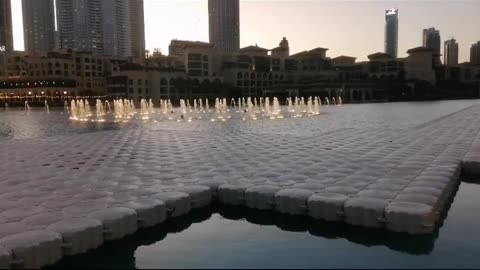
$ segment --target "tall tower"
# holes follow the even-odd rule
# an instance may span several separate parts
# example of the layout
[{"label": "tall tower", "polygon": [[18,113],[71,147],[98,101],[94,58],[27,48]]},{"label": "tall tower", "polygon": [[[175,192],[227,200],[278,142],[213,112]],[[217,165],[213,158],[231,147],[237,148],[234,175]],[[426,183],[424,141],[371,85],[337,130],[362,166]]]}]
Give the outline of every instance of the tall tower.
[{"label": "tall tower", "polygon": [[386,22],[385,29],[385,52],[389,54],[391,55],[389,56],[396,58],[398,54],[398,32],[399,26],[398,13],[398,9],[388,9],[390,10],[386,10],[385,15]]},{"label": "tall tower", "polygon": [[57,18],[61,47],[90,51],[97,54],[113,56],[128,57],[139,55],[139,51],[143,51],[145,40],[143,16],[143,0],[57,0]]},{"label": "tall tower", "polygon": [[459,54],[458,44],[454,38],[451,39],[444,42],[444,64],[447,66],[453,65],[457,65],[458,63],[458,52]]},{"label": "tall tower", "polygon": [[54,49],[55,45],[55,20],[54,0],[22,0],[23,23],[24,31],[24,37],[25,51],[32,53],[32,52],[45,51],[50,51]]},{"label": "tall tower", "polygon": [[239,7],[239,0],[208,0],[209,20],[209,37],[210,43],[214,43],[216,47],[225,52],[236,52],[240,47],[240,30]]},{"label": "tall tower", "polygon": [[11,4],[10,0],[0,0],[0,51],[14,51],[13,38],[12,19],[11,8]]},{"label": "tall tower", "polygon": [[428,28],[430,29],[425,29],[424,28],[422,37],[423,43],[423,47],[430,48],[434,50],[434,58],[436,63],[438,64],[442,63],[440,61],[441,52],[440,54],[441,46],[441,41],[440,32],[434,28]]},{"label": "tall tower", "polygon": [[130,14],[131,18],[131,24],[132,42],[133,40],[132,47],[132,57],[139,59],[143,59],[145,56],[145,34],[144,11],[144,0],[131,0],[131,10]]},{"label": "tall tower", "polygon": [[470,51],[470,62],[471,64],[480,65],[480,41],[479,41],[476,43],[472,44]]}]

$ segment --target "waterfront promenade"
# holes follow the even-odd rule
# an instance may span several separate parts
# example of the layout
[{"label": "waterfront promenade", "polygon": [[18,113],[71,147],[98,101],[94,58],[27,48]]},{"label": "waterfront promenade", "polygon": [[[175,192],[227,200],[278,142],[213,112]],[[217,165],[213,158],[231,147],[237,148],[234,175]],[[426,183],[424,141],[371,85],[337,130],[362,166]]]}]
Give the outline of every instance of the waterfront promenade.
[{"label": "waterfront promenade", "polygon": [[[480,142],[480,106],[476,105],[418,126],[393,128],[350,128],[321,129],[311,128],[306,132],[280,121],[263,128],[256,126],[218,126],[214,128],[203,128],[198,125],[181,131],[160,127],[137,128],[9,142],[0,145],[0,267],[36,267],[54,263],[64,256],[78,254],[99,246],[104,242],[121,238],[143,228],[155,225],[175,216],[186,215],[191,209],[204,207],[216,200],[222,204],[239,205],[260,209],[269,209],[292,215],[309,215],[313,218],[344,222],[355,225],[413,234],[424,234],[432,232],[457,184],[462,168],[471,173],[478,173]],[[323,119],[310,118],[311,125]]]}]

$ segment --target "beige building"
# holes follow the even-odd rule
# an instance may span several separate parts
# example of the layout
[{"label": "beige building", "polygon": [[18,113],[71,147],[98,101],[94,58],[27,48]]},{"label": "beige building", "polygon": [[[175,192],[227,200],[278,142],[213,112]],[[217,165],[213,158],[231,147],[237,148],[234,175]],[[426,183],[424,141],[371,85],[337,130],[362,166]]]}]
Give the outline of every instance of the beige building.
[{"label": "beige building", "polygon": [[433,84],[436,82],[436,78],[434,66],[434,61],[436,61],[436,55],[434,49],[430,48],[421,47],[417,47],[409,50],[406,52],[410,55],[405,59],[405,72],[407,80],[414,79],[427,81]]},{"label": "beige building", "polygon": [[[115,59],[96,55],[86,52],[56,52],[29,54],[23,52],[4,52],[0,54],[0,79],[5,81],[18,79],[27,81],[34,80],[72,80],[76,82],[75,95],[90,95],[94,94],[99,95],[105,94],[106,84],[106,76],[109,71],[111,64]],[[119,59],[118,61],[124,61]]]}]

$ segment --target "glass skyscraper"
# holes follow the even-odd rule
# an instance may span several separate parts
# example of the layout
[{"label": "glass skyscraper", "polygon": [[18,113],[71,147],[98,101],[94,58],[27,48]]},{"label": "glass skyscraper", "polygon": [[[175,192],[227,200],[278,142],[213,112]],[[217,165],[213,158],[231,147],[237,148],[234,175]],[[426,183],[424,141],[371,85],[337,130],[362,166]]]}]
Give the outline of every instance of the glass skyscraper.
[{"label": "glass skyscraper", "polygon": [[50,51],[54,49],[55,45],[55,15],[54,0],[22,0],[23,23],[25,51],[29,52]]},{"label": "glass skyscraper", "polygon": [[91,51],[96,54],[102,55],[126,57],[143,58],[145,47],[144,20],[143,0],[56,0],[58,29],[60,36],[61,48],[69,48],[77,50]]},{"label": "glass skyscraper", "polygon": [[240,46],[239,0],[208,0],[209,20],[209,37],[210,43],[213,43],[218,48],[225,52],[234,52],[238,50]]},{"label": "glass skyscraper", "polygon": [[12,23],[11,4],[10,0],[0,0],[0,51],[13,51],[13,36]]},{"label": "glass skyscraper", "polygon": [[385,16],[386,20],[385,31],[385,52],[389,54],[392,57],[396,58],[398,54],[398,29],[399,25],[398,16],[398,9],[388,9],[390,10],[386,10]]}]

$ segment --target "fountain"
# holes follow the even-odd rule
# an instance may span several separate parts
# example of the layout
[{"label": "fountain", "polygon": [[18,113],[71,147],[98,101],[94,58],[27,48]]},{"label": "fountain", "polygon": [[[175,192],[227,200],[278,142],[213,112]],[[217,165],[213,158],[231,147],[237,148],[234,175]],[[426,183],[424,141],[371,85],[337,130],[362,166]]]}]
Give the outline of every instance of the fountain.
[{"label": "fountain", "polygon": [[[233,118],[245,120],[294,118],[301,117],[309,117],[321,114],[322,99],[317,96],[311,96],[309,97],[290,97],[285,100],[285,106],[282,107],[277,97],[254,98],[250,97],[235,99],[231,99],[229,104],[226,98],[215,98],[213,110],[210,109],[208,99],[192,99],[194,100],[181,99],[177,108],[173,107],[171,100],[161,99],[159,102],[160,107],[159,114],[155,115],[154,103],[152,99],[141,99],[137,108],[135,106],[133,100],[123,99],[116,99],[112,101],[112,105],[107,101],[103,102],[99,99],[96,99],[95,108],[91,108],[87,99],[71,100],[70,105],[66,101],[64,106],[65,110],[70,112],[70,119],[80,121],[102,122],[111,120],[114,122],[128,122],[134,120],[139,120],[155,122],[162,120],[173,120],[181,122],[185,120],[189,122],[206,118],[212,121],[225,121]],[[341,106],[342,102],[341,97],[336,98],[332,98],[332,103]],[[25,105],[26,114],[31,112],[27,101]],[[45,102],[45,111],[49,112],[48,102]],[[324,103],[329,104],[328,98],[326,98]],[[198,115],[203,112],[206,116]],[[232,110],[232,108],[238,108],[239,110]]]},{"label": "fountain", "polygon": [[30,113],[30,107],[27,100],[26,102],[25,100],[25,113],[28,114]]},{"label": "fountain", "polygon": [[64,112],[69,113],[70,113],[69,109],[68,102],[66,99],[64,102]]},{"label": "fountain", "polygon": [[45,111],[48,115],[50,113],[49,106],[47,101],[46,99],[44,103],[45,105]]}]

